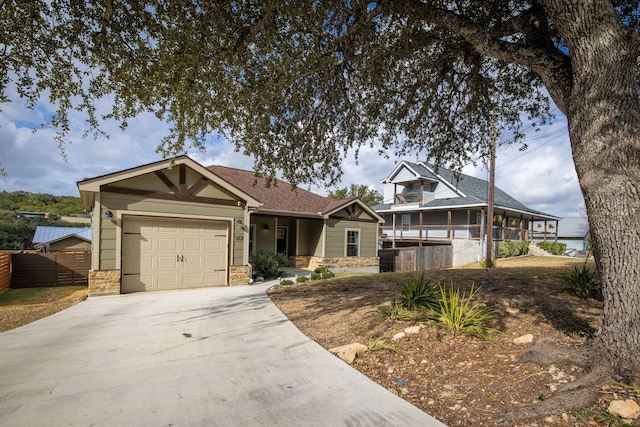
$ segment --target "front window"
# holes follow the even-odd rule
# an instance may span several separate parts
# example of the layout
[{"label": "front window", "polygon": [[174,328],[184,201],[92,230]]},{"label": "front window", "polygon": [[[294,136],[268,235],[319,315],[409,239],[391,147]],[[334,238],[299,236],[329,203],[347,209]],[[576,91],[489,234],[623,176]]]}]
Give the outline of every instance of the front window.
[{"label": "front window", "polygon": [[359,256],[359,240],[360,230],[346,230],[346,257],[355,257]]}]

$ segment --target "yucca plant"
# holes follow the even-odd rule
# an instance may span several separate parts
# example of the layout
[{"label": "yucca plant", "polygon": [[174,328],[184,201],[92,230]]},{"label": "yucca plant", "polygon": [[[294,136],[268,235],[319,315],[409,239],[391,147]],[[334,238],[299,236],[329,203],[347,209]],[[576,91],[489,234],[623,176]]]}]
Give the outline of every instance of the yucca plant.
[{"label": "yucca plant", "polygon": [[396,296],[394,300],[395,304],[403,308],[410,310],[419,310],[423,309],[432,310],[438,306],[439,294],[439,282],[435,282],[431,280],[425,281],[424,272],[419,278],[415,277],[410,278],[406,283],[396,285]]},{"label": "yucca plant", "polygon": [[591,270],[590,268],[583,264],[582,266],[575,266],[569,271],[559,276],[560,280],[566,285],[566,291],[570,292],[581,298],[589,299],[587,298],[602,299],[602,288],[597,276],[596,272]]},{"label": "yucca plant", "polygon": [[451,284],[448,289],[441,285],[439,289],[440,295],[439,308],[436,319],[447,327],[449,331],[455,334],[459,332],[469,333],[482,339],[490,340],[489,334],[494,333],[500,333],[500,331],[490,326],[495,318],[495,309],[490,306],[485,306],[477,301],[472,301],[480,288],[476,288],[472,285],[468,295],[462,292]]}]

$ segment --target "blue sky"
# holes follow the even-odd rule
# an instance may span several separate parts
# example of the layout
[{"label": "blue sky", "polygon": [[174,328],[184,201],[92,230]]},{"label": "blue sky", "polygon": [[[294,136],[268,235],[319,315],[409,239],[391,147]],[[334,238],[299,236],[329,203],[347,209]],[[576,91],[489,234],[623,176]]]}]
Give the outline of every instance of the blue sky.
[{"label": "blue sky", "polygon": [[[32,130],[43,122],[49,108],[43,103],[34,110],[27,109],[19,102],[0,105],[0,163],[7,176],[0,177],[0,190],[78,196],[77,181],[160,160],[161,156],[154,149],[170,127],[149,114],[131,120],[127,129],[122,132],[116,123],[107,123],[103,126],[110,138],[83,138],[85,118],[77,113],[71,114],[72,126],[71,143],[65,146],[66,163],[54,139],[55,129],[39,129],[35,134]],[[584,216],[584,204],[573,165],[564,116],[554,123],[527,136],[528,150],[521,152],[517,146],[498,147],[496,163],[496,185],[532,209],[563,217]],[[344,177],[339,187],[346,187],[353,183],[367,185],[382,193],[380,182],[402,158],[383,159],[375,148],[369,149],[362,147],[357,164],[351,155],[343,160]],[[216,164],[250,170],[254,160],[234,151],[232,144],[218,138],[212,138],[208,143],[206,152],[195,151],[186,153],[205,166]],[[482,164],[466,166],[464,173],[488,180],[487,169]],[[328,189],[323,187],[310,187],[312,191],[325,195]],[[421,156],[403,158],[410,161],[425,160]]]}]

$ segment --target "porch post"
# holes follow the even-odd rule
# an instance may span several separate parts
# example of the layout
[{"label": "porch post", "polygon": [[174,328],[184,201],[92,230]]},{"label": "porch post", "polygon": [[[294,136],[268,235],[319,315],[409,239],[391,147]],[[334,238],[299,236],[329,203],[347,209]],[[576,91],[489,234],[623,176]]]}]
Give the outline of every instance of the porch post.
[{"label": "porch post", "polygon": [[396,234],[396,215],[395,211],[392,215],[392,248],[395,248],[396,246],[395,240]]},{"label": "porch post", "polygon": [[421,210],[419,213],[419,247],[423,246],[422,245],[422,241],[423,235],[422,236],[423,226],[423,213]]},{"label": "porch post", "polygon": [[555,241],[557,244],[558,238],[558,233],[559,235],[558,228],[559,222],[557,219],[555,222]]},{"label": "porch post", "polygon": [[481,207],[481,214],[480,233],[480,237],[479,235],[480,241],[480,246],[479,251],[480,249],[479,256],[479,260],[481,260],[484,252],[483,249],[484,242],[485,224],[485,209]]},{"label": "porch post", "polygon": [[451,210],[448,210],[447,213],[448,218],[447,219],[447,239],[451,239],[451,226],[452,214]]}]

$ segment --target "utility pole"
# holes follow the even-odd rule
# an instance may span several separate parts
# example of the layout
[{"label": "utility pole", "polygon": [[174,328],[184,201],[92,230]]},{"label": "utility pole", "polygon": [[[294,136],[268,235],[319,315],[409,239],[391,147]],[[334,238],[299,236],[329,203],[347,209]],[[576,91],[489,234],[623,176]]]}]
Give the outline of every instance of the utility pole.
[{"label": "utility pole", "polygon": [[487,218],[487,231],[486,254],[486,268],[492,268],[493,264],[493,229],[494,207],[495,170],[496,135],[496,124],[495,113],[492,113],[491,142],[490,150],[489,171],[488,203]]}]

